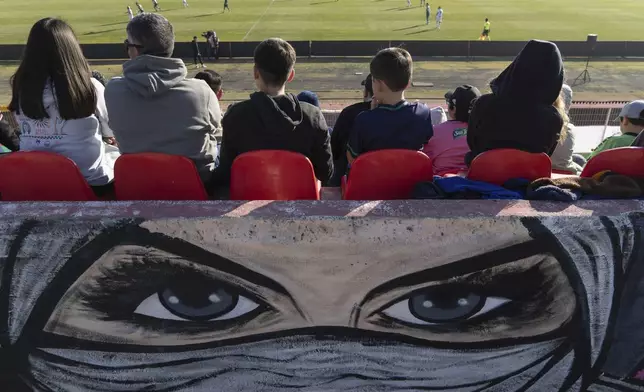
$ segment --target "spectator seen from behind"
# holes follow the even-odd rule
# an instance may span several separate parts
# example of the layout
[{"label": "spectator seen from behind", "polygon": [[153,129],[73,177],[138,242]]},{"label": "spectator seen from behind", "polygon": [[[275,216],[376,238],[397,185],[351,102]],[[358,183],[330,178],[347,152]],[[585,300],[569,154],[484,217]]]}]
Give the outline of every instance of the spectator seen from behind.
[{"label": "spectator seen from behind", "polygon": [[565,128],[567,117],[562,105],[554,105],[560,97],[564,75],[563,62],[558,47],[551,42],[531,40],[514,60],[491,84],[492,94],[483,95],[475,102],[470,117],[467,138],[471,151],[466,158],[468,164],[477,155],[485,151],[505,148],[522,150],[527,152],[552,154]]},{"label": "spectator seen from behind", "polygon": [[331,144],[335,169],[333,177],[329,183],[330,186],[340,186],[342,176],[346,174],[348,166],[347,153],[347,144],[349,139],[349,135],[359,114],[370,109],[373,96],[372,81],[372,75],[370,74],[362,81],[363,91],[363,101],[351,105],[344,108],[339,115],[334,126],[331,136]]},{"label": "spectator seen from behind", "polygon": [[320,109],[310,104],[298,100],[296,96],[285,92],[286,84],[293,80],[296,55],[294,48],[287,42],[278,38],[272,38],[264,41],[257,46],[254,53],[254,77],[258,92],[251,94],[250,99],[230,106],[223,120],[223,140],[221,148],[220,165],[217,170],[214,183],[215,187],[228,185],[230,181],[230,172],[234,158],[246,152],[269,149],[290,151],[303,154],[311,161],[317,179],[325,183],[333,173],[333,164],[327,125]]},{"label": "spectator seen from behind", "polygon": [[318,96],[314,92],[305,90],[301,92],[297,95],[297,99],[301,102],[305,102],[310,104],[316,107],[320,108],[320,104]]},{"label": "spectator seen from behind", "polygon": [[[552,165],[552,169],[568,172],[578,176],[584,168],[573,160],[573,156],[575,141],[574,133],[573,132],[574,126],[569,120],[566,125],[566,131],[564,136],[557,145],[551,157]],[[563,84],[561,94],[561,99],[556,102],[557,105],[562,103],[565,113],[569,113],[573,98],[573,92],[570,86]]]},{"label": "spectator seen from behind", "polygon": [[[196,74],[194,78],[199,80],[203,80],[211,89],[215,94],[219,102],[223,96],[224,92],[222,87],[223,85],[223,80],[221,76],[216,72],[210,69],[206,69],[201,71]],[[215,137],[219,146],[222,140],[222,129],[220,126],[215,132]]]},{"label": "spectator seen from behind", "polygon": [[11,79],[12,98],[8,109],[14,113],[21,132],[20,143],[20,151],[44,151],[56,153],[70,158],[77,166],[89,184],[99,194],[106,192],[114,177],[113,164],[119,153],[106,154],[106,147],[101,138],[101,127],[107,127],[108,117],[103,95],[104,87],[91,76],[91,71],[72,29],[65,21],[53,18],[45,18],[35,23],[30,32],[21,63]]},{"label": "spectator seen from behind", "polygon": [[224,92],[223,91],[223,78],[216,72],[212,70],[207,69],[197,73],[194,78],[196,79],[205,81],[215,94],[219,101],[223,96]]},{"label": "spectator seen from behind", "polygon": [[469,147],[467,143],[467,130],[469,119],[469,114],[475,100],[481,96],[480,92],[477,88],[470,85],[463,85],[456,88],[453,92],[449,92],[445,94],[445,98],[448,105],[448,121],[438,125],[434,126],[434,134],[423,150],[432,160],[435,175],[443,175],[449,173],[455,174],[459,172],[468,170],[465,164],[465,156],[469,151]]},{"label": "spectator seen from behind", "polygon": [[644,129],[644,100],[637,100],[629,103],[624,106],[621,111],[618,118],[620,123],[620,128],[621,134],[607,138],[593,151],[589,158],[589,159],[606,150],[634,145],[635,141],[642,132]]},{"label": "spectator seen from behind", "polygon": [[409,87],[413,71],[412,58],[406,50],[399,48],[389,48],[380,51],[371,61],[370,66],[374,96],[371,102],[371,110],[359,114],[351,131],[347,147],[347,158],[350,165],[359,155],[372,151],[388,149],[398,149],[421,150],[433,134],[431,111],[425,104],[417,102],[412,103],[405,100],[404,92]]},{"label": "spectator seen from behind", "polygon": [[215,134],[221,126],[221,112],[217,97],[207,84],[199,80],[187,78],[187,70],[182,60],[171,58],[174,48],[174,35],[172,26],[168,20],[159,14],[146,13],[137,16],[128,23],[126,45],[131,59],[123,64],[123,77],[114,78],[107,84],[106,93],[107,106],[111,114],[110,123],[122,153],[136,153],[153,152],[184,156],[193,159],[204,183],[209,181],[218,155]]}]

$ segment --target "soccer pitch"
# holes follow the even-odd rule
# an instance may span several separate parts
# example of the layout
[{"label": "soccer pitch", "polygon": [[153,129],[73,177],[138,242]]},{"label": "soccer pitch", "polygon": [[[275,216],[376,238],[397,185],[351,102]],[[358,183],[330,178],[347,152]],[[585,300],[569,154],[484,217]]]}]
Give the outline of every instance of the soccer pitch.
[{"label": "soccer pitch", "polygon": [[[420,0],[412,0],[412,7],[407,7],[407,0],[229,0],[231,11],[223,13],[223,0],[188,0],[190,8],[184,9],[181,0],[158,0],[164,15],[174,24],[178,40],[186,41],[206,30],[215,30],[223,41],[256,41],[272,36],[279,36],[289,40],[473,40],[479,37],[485,17],[491,18],[492,40],[526,40],[532,38],[555,40],[585,40],[587,33],[598,33],[600,40],[642,40],[644,0],[439,0],[431,0],[432,17],[429,26],[425,25],[425,10],[420,5]],[[31,25],[38,19],[48,16],[62,17],[71,23],[82,43],[122,42],[125,37],[125,27],[128,20],[125,7],[129,4],[136,13],[136,8],[132,0],[0,0],[0,43],[24,43]],[[444,8],[444,21],[440,31],[435,29],[433,19],[438,5]],[[146,11],[152,11],[152,0],[141,0]]]}]

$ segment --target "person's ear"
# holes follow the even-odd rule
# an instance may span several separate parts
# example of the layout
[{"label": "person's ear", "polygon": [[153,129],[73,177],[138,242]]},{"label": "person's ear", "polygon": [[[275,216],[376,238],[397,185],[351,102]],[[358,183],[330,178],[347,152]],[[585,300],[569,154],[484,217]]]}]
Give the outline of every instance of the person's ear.
[{"label": "person's ear", "polygon": [[223,94],[224,94],[223,89],[219,89],[219,90],[216,94],[218,100],[220,100],[222,98]]},{"label": "person's ear", "polygon": [[292,81],[294,78],[295,74],[295,70],[293,68],[290,72],[290,73],[287,80],[288,83],[292,82]]},{"label": "person's ear", "polygon": [[254,65],[253,70],[254,79],[257,80],[261,77],[260,76],[256,66],[255,67]]}]

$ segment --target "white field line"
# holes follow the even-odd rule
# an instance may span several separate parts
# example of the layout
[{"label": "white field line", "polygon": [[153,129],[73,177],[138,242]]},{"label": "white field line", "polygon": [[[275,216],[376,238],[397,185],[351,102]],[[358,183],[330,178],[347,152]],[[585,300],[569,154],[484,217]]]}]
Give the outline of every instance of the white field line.
[{"label": "white field line", "polygon": [[265,10],[262,14],[255,22],[248,31],[243,38],[242,41],[245,41],[246,39],[254,29],[257,25],[263,18],[266,14],[274,2],[274,0],[271,0],[271,1],[268,5]]}]

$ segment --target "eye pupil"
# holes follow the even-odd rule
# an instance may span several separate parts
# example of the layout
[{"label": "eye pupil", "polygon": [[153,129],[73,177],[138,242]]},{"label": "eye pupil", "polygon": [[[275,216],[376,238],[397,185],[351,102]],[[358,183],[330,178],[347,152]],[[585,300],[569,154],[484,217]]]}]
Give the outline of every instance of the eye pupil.
[{"label": "eye pupil", "polygon": [[474,293],[462,290],[456,290],[434,289],[421,292],[409,298],[408,302],[409,310],[414,317],[429,323],[447,323],[466,319],[479,311],[485,303],[485,298]]},{"label": "eye pupil", "polygon": [[229,291],[222,287],[213,287],[213,281],[199,281],[199,279],[182,279],[178,276],[174,281],[170,283],[158,293],[160,303],[171,313],[183,319],[195,321],[204,321],[220,317],[234,309],[238,302],[239,296]]}]

